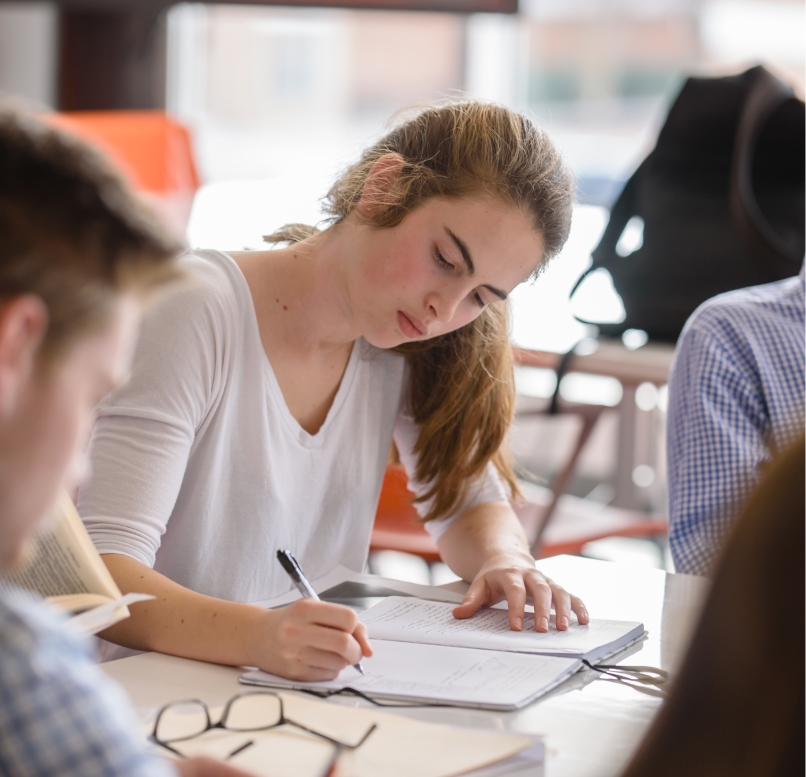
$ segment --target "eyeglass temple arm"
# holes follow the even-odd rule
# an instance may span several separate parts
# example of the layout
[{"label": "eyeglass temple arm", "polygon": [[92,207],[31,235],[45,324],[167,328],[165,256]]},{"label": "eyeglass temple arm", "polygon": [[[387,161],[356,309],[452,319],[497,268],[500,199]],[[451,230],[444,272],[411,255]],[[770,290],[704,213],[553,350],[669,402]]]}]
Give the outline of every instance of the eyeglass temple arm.
[{"label": "eyeglass temple arm", "polygon": [[362,745],[377,727],[377,724],[373,723],[360,739],[358,743],[354,744],[345,743],[322,733],[309,728],[297,722],[286,718],[284,722],[292,725],[322,739],[323,739],[340,748],[351,750],[356,749]]},{"label": "eyeglass temple arm", "polygon": [[186,759],[188,757],[181,752],[170,745],[157,739],[152,735],[150,738],[152,742],[166,749],[175,755],[182,759]]}]

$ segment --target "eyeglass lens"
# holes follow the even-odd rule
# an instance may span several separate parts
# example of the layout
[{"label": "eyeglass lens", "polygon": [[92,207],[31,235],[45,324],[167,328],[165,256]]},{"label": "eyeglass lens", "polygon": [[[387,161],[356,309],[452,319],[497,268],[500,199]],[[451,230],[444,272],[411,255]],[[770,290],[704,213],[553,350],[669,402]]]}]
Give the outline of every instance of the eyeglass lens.
[{"label": "eyeglass lens", "polygon": [[201,701],[190,701],[170,705],[163,709],[159,717],[154,734],[155,739],[160,742],[170,742],[183,740],[195,737],[205,732],[209,727],[209,720],[207,708]]},{"label": "eyeglass lens", "polygon": [[253,693],[239,696],[232,700],[226,710],[222,719],[222,724],[226,729],[236,731],[251,731],[268,728],[278,725],[283,719],[283,710],[280,698],[272,694],[260,693]]},{"label": "eyeglass lens", "polygon": [[[275,694],[258,692],[238,696],[232,699],[225,708],[221,722],[216,726],[234,731],[252,731],[271,728],[280,724],[283,720],[282,702]],[[154,737],[158,742],[165,743],[181,741],[201,735],[212,727],[207,707],[202,701],[191,700],[166,706],[161,713],[157,722]]]}]

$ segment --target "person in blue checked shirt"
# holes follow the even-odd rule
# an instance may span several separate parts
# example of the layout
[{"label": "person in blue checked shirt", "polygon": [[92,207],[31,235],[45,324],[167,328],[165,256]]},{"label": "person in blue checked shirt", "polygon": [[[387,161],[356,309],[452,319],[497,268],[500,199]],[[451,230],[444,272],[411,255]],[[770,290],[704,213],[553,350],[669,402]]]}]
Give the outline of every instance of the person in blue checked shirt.
[{"label": "person in blue checked shirt", "polygon": [[[96,403],[126,375],[144,295],[176,273],[170,260],[179,247],[135,201],[117,177],[86,146],[0,106],[0,573],[23,560],[30,537],[51,511],[61,489],[75,487],[83,467],[83,454]],[[140,723],[120,690],[95,667],[84,642],[67,632],[61,617],[30,594],[15,590],[0,595],[0,774],[10,777],[176,777],[246,777],[245,773],[210,759],[190,759],[174,765],[147,752]]]},{"label": "person in blue checked shirt", "polygon": [[804,269],[798,276],[768,284],[728,292],[708,300],[693,313],[681,334],[670,378],[667,436],[669,508],[669,539],[676,572],[708,575],[742,506],[775,453],[784,450],[804,432]]}]

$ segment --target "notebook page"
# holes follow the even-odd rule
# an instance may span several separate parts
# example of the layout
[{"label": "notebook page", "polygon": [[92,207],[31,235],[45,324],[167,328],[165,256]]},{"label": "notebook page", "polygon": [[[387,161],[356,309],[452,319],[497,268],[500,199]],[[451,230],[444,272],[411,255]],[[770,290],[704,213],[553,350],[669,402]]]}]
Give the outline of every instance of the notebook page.
[{"label": "notebook page", "polygon": [[374,656],[361,660],[366,673],[362,678],[352,667],[346,667],[334,681],[307,683],[289,680],[261,672],[248,672],[240,678],[242,682],[283,688],[340,689],[348,687],[376,697],[446,702],[463,706],[474,706],[510,709],[522,706],[556,685],[576,670],[581,662],[573,658],[522,655],[492,651],[386,641],[372,641]]},{"label": "notebook page", "polygon": [[593,620],[586,627],[573,622],[566,631],[557,631],[553,617],[548,632],[542,633],[534,631],[534,614],[525,614],[523,631],[515,632],[510,629],[507,610],[482,609],[469,619],[456,620],[451,613],[455,605],[402,597],[389,597],[360,614],[360,619],[368,628],[370,637],[376,640],[387,640],[552,655],[571,655],[589,659],[609,653],[632,642],[644,633],[643,624],[635,622],[602,620]]}]

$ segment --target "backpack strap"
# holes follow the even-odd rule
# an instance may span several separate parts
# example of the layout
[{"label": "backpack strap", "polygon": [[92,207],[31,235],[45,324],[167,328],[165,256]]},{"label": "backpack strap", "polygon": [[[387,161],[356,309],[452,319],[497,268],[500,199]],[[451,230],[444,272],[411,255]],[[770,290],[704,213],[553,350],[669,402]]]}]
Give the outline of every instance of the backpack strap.
[{"label": "backpack strap", "polygon": [[787,269],[802,260],[802,251],[782,239],[760,210],[753,191],[752,182],[752,168],[755,149],[762,130],[774,111],[794,96],[793,90],[760,65],[747,72],[753,79],[738,126],[731,165],[730,198],[731,211],[736,229],[754,253],[761,256],[788,275]]},{"label": "backpack strap", "polygon": [[590,266],[577,280],[569,294],[569,298],[572,297],[582,282],[595,270],[606,267],[621,258],[616,254],[615,249],[627,223],[636,213],[636,180],[643,166],[643,162],[625,185],[611,211],[607,225],[597,246],[592,252],[592,262]]},{"label": "backpack strap", "polygon": [[578,343],[576,343],[571,349],[562,355],[555,370],[556,374],[556,382],[555,389],[552,395],[547,413],[549,415],[557,415],[559,412],[560,390],[560,385],[562,380],[569,368],[572,360],[575,354],[575,350]]}]

